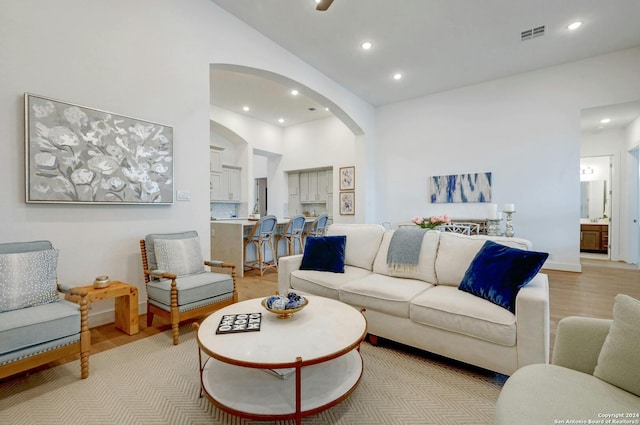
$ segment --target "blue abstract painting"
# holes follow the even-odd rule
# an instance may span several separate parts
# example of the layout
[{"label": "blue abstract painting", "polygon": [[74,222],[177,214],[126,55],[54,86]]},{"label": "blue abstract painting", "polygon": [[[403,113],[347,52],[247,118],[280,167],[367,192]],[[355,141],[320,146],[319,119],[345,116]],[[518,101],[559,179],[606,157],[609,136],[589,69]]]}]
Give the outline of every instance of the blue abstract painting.
[{"label": "blue abstract painting", "polygon": [[431,184],[431,203],[482,203],[491,201],[491,185],[492,181],[491,172],[466,174],[440,176],[433,176],[430,178]]}]

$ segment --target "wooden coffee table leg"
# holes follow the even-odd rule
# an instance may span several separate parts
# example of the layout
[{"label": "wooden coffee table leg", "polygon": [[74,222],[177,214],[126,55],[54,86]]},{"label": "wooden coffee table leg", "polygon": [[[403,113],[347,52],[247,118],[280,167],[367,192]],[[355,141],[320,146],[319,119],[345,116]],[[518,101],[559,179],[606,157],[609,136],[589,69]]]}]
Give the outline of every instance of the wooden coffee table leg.
[{"label": "wooden coffee table leg", "polygon": [[139,331],[138,316],[138,289],[132,286],[130,289],[128,294],[121,296],[115,298],[115,327],[130,335],[137,334]]}]

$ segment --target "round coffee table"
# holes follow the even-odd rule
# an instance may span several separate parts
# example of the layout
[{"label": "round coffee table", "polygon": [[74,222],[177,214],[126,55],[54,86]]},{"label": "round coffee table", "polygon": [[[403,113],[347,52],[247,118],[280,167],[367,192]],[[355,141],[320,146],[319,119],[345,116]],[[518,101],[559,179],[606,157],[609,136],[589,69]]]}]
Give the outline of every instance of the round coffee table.
[{"label": "round coffee table", "polygon": [[[359,347],[366,334],[366,320],[360,311],[341,302],[321,297],[308,296],[309,304],[289,319],[281,319],[261,307],[261,299],[248,300],[225,307],[213,313],[200,324],[197,334],[200,356],[201,387],[210,401],[223,410],[236,416],[257,420],[275,420],[294,419],[300,424],[302,417],[315,414],[338,404],[354,391],[361,379],[363,368]],[[215,333],[224,315],[262,313],[260,331],[222,334]]]}]

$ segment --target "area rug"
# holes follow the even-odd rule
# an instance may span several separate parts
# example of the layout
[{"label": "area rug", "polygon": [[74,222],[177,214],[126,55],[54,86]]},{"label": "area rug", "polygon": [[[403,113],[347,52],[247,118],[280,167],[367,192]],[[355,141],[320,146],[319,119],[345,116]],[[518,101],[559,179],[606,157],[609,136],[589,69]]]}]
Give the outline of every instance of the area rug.
[{"label": "area rug", "polygon": [[[90,356],[90,378],[79,380],[79,362],[75,361],[29,375],[0,383],[0,424],[44,424],[85,425],[168,424],[175,425],[206,424],[234,424],[243,425],[268,423],[241,419],[220,411],[205,398],[199,398],[198,353],[194,330],[185,326],[181,329],[180,344],[173,347],[169,331]],[[417,424],[493,424],[494,407],[505,376],[452,362],[423,352],[389,344],[372,346],[365,342],[361,347],[364,363],[364,372],[360,385],[348,399],[327,411],[303,419],[303,424]],[[280,421],[285,424],[294,422]]]}]

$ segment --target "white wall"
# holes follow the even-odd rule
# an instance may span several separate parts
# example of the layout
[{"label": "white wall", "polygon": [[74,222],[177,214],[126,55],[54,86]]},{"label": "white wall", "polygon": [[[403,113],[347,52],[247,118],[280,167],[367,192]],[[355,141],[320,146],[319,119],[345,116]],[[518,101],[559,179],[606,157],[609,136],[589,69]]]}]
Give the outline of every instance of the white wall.
[{"label": "white wall", "polygon": [[[368,139],[374,132],[374,111],[372,107],[208,0],[112,0],[107,2],[95,0],[32,0],[24,1],[0,0],[0,126],[3,130],[3,141],[0,145],[0,178],[3,200],[0,204],[1,242],[48,239],[60,250],[59,281],[72,285],[88,285],[95,276],[103,274],[135,284],[142,290],[141,299],[145,298],[137,240],[149,233],[196,229],[201,236],[205,257],[209,255],[209,190],[208,186],[210,129],[209,92],[209,67],[211,63],[228,63],[268,70],[298,81],[329,98],[359,124]],[[24,183],[23,92],[36,94],[174,126],[175,176],[176,189],[190,191],[191,202],[177,202],[171,206],[132,206],[34,205],[24,203]],[[110,308],[110,301],[92,307],[92,314]]]},{"label": "white wall", "polygon": [[626,127],[627,150],[632,150],[630,149],[637,148],[640,144],[640,116],[631,123]]},{"label": "white wall", "polygon": [[[356,161],[356,136],[336,117],[321,119],[282,128],[232,112],[212,105],[211,110],[211,119],[233,131],[247,146],[247,154],[250,162],[256,161],[253,155],[254,148],[267,155],[267,171],[269,198],[269,213],[282,217],[288,215],[283,206],[288,202],[288,192],[287,171],[314,168],[334,167],[333,185],[334,189],[334,201],[338,196],[338,180],[337,175],[339,167],[355,165]],[[257,177],[254,164],[250,173],[243,173],[243,200],[254,192],[253,179]],[[355,216],[340,216],[337,209],[338,205],[334,202],[333,222],[348,222],[365,221]],[[359,171],[357,166],[356,171],[357,180]],[[356,198],[356,211],[358,207]]]},{"label": "white wall", "polygon": [[579,271],[579,221],[580,193],[579,189],[580,111],[584,108],[631,101],[640,98],[640,47],[449,91],[378,108],[376,126],[376,165],[378,197],[376,206],[377,220],[388,220],[396,224],[409,221],[411,216],[447,213],[454,217],[485,217],[487,206],[480,204],[429,204],[427,182],[428,176],[489,171],[493,173],[493,202],[501,205],[507,202],[515,203],[517,210],[514,219],[516,235],[532,240],[536,249],[551,253],[545,267]]},{"label": "white wall", "polygon": [[[284,187],[286,190],[286,171],[315,168],[333,167],[333,214],[328,214],[333,217],[333,222],[345,223],[352,222],[363,222],[364,220],[357,216],[340,215],[337,202],[339,193],[338,172],[340,167],[356,165],[356,137],[343,123],[335,117],[312,121],[299,125],[287,127],[284,132],[284,153],[280,168],[285,179]],[[356,213],[358,213],[359,201],[364,203],[364,198],[359,198],[361,191],[356,190]],[[360,176],[358,167],[356,167],[356,182]]]}]

